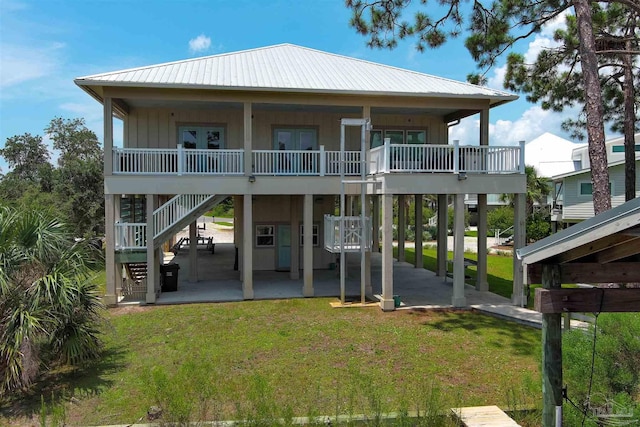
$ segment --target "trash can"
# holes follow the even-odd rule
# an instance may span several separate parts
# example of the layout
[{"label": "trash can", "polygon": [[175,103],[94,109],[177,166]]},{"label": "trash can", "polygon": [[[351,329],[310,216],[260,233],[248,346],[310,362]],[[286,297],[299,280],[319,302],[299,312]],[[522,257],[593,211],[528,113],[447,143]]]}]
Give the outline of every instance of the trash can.
[{"label": "trash can", "polygon": [[177,291],[178,276],[179,264],[169,264],[160,266],[161,278],[161,292],[172,292]]},{"label": "trash can", "polygon": [[401,300],[399,295],[393,295],[394,307],[397,308],[401,306]]}]

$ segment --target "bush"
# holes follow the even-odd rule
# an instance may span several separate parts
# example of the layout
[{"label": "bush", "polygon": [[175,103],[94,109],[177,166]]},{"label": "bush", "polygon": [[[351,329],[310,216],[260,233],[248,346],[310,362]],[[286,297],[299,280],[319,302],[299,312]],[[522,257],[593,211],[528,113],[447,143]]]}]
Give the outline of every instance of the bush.
[{"label": "bush", "polygon": [[548,236],[551,234],[551,228],[550,215],[548,212],[538,211],[540,212],[535,212],[527,218],[526,231],[527,237],[529,240],[536,241]]},{"label": "bush", "polygon": [[504,206],[488,211],[487,218],[488,230],[492,230],[495,234],[495,230],[505,230],[514,225],[514,213],[513,208],[507,206]]},{"label": "bush", "polygon": [[580,330],[571,330],[563,335],[563,361],[564,379],[568,386],[569,397],[579,406],[586,407],[588,411],[603,409],[615,402],[625,402],[628,410],[640,410],[638,402],[632,403],[640,391],[640,313],[606,313],[599,316],[597,343],[591,395],[588,396],[591,368],[593,337],[593,329],[590,334]]},{"label": "bush", "polygon": [[[449,206],[448,211],[448,229],[451,233],[454,227],[454,208]],[[465,228],[468,228],[470,224],[470,214],[467,209],[465,209],[464,218],[464,222]]]}]

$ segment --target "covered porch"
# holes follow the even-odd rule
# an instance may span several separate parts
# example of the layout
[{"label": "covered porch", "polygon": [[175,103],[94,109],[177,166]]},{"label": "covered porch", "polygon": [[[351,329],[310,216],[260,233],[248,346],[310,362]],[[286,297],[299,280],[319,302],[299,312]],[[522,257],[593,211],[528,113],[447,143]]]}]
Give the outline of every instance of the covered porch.
[{"label": "covered porch", "polygon": [[[235,245],[231,243],[216,244],[215,254],[202,250],[198,251],[198,260],[197,265],[199,278],[211,278],[189,283],[189,263],[187,251],[180,252],[174,259],[171,254],[165,259],[180,265],[177,292],[162,292],[155,304],[172,304],[244,301],[239,272],[234,270]],[[452,308],[452,299],[453,285],[450,279],[445,280],[429,270],[416,268],[411,264],[394,260],[393,270],[394,293],[399,296],[403,307]],[[303,298],[304,279],[290,279],[290,272],[256,271],[253,276],[254,299],[270,299]],[[340,297],[340,280],[337,270],[323,270],[314,270],[313,285],[315,297]],[[511,305],[511,301],[507,298],[485,291],[478,291],[474,286],[464,285],[464,293],[468,306],[487,305]],[[359,301],[360,291],[360,261],[358,253],[351,253],[347,258],[346,296],[355,296]],[[380,295],[382,291],[382,255],[378,253],[371,253],[371,279],[373,294]]]}]

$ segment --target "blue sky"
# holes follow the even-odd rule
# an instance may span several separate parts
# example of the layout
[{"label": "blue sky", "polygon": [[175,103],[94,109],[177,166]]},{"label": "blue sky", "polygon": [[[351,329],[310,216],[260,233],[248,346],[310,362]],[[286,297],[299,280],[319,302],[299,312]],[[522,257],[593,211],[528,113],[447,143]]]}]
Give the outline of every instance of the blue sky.
[{"label": "blue sky", "polygon": [[[366,47],[365,39],[348,26],[350,15],[342,0],[271,0],[196,1],[162,0],[44,0],[34,1],[0,0],[0,147],[11,136],[27,132],[40,135],[53,117],[85,117],[88,126],[102,139],[102,107],[72,83],[75,77],[127,68],[259,47],[286,42],[463,81],[476,67],[461,40],[448,42],[443,48],[417,53],[413,41],[401,42],[395,50],[372,50]],[[560,114],[543,111],[538,107],[522,99],[492,110],[490,136],[491,144],[514,144],[521,140],[528,141],[547,131],[566,137],[559,127],[564,117],[575,112]],[[477,143],[477,118],[469,118],[452,130],[452,138],[465,143]],[[551,42],[550,29],[518,47],[530,56]],[[489,86],[501,88],[503,68],[499,66],[489,73]],[[6,172],[6,166],[0,158],[0,167]]]}]

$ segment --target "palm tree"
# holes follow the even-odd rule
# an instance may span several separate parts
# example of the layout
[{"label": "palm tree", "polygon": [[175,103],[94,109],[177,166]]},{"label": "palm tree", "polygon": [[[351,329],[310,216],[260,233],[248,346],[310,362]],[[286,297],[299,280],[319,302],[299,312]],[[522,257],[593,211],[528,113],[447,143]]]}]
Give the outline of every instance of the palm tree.
[{"label": "palm tree", "polygon": [[66,226],[47,212],[29,211],[17,211],[8,207],[0,207],[0,392],[24,388],[30,385],[41,371],[57,363],[77,364],[98,356],[100,348],[98,333],[101,304],[93,280],[95,273],[101,264],[101,256],[92,245],[85,242],[76,242],[68,232]]},{"label": "palm tree", "polygon": [[[547,198],[551,191],[551,187],[546,179],[538,176],[536,169],[532,166],[526,164],[525,171],[527,188],[526,199],[526,208],[527,214],[533,213],[535,202],[539,205],[545,205],[547,202]],[[504,202],[509,202],[510,207],[514,205],[514,194],[502,194],[499,199]]]}]

